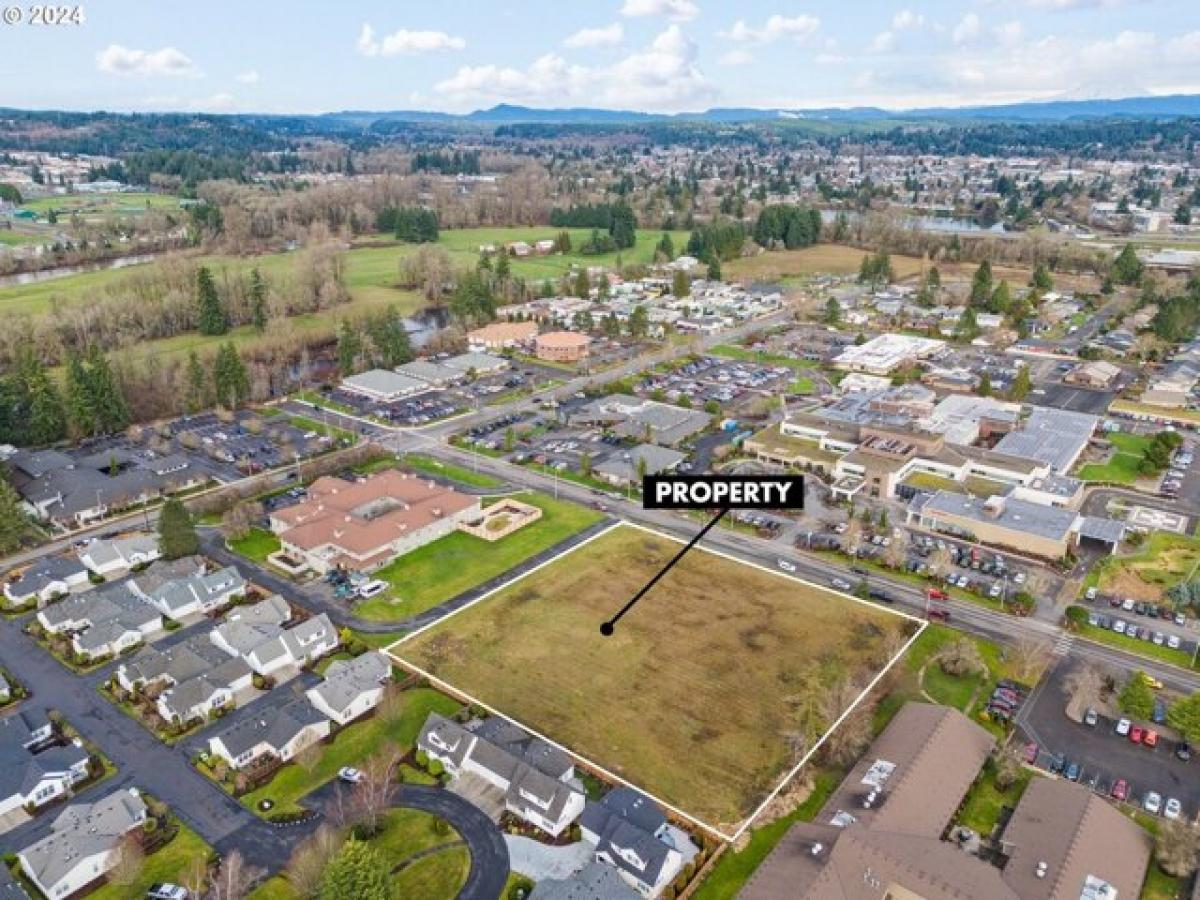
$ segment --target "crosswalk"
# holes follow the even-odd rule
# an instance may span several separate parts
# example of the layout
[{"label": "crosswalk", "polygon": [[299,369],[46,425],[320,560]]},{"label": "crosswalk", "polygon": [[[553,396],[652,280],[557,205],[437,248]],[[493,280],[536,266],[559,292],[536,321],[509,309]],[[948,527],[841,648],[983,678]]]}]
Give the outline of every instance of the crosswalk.
[{"label": "crosswalk", "polygon": [[1069,654],[1074,644],[1075,640],[1074,636],[1066,631],[1061,631],[1054,643],[1052,651],[1053,655],[1059,657],[1065,656]]}]

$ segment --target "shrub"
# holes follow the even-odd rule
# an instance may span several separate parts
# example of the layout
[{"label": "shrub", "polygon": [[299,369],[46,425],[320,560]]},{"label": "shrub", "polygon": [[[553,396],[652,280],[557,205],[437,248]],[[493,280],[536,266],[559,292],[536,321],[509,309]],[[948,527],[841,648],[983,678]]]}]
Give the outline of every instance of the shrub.
[{"label": "shrub", "polygon": [[429,760],[428,753],[422,749],[418,749],[415,755],[416,762],[422,767],[428,767]]},{"label": "shrub", "polygon": [[442,775],[444,771],[444,765],[439,759],[430,759],[427,767],[430,774],[436,777]]}]

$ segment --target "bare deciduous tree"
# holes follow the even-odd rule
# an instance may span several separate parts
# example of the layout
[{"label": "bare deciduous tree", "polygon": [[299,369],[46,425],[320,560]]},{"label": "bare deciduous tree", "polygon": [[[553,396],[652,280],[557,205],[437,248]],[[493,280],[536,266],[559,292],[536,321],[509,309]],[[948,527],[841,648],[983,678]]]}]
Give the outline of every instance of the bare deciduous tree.
[{"label": "bare deciduous tree", "polygon": [[400,762],[400,755],[395,747],[389,747],[370,758],[361,768],[362,778],[354,787],[350,800],[354,826],[362,837],[372,836],[378,831],[381,816],[390,808],[395,787],[395,774]]},{"label": "bare deciduous tree", "polygon": [[1182,819],[1162,822],[1158,830],[1155,842],[1155,858],[1161,868],[1168,874],[1178,878],[1186,877],[1195,872],[1200,861],[1200,828]]},{"label": "bare deciduous tree", "polygon": [[328,863],[336,854],[344,842],[344,835],[336,829],[328,825],[322,825],[312,836],[296,847],[285,869],[284,875],[294,891],[303,898],[314,898],[318,896],[321,879]]},{"label": "bare deciduous tree", "polygon": [[980,652],[977,644],[969,638],[961,637],[950,642],[941,648],[934,657],[938,664],[946,674],[957,676],[972,674],[981,674],[987,671],[987,666]]},{"label": "bare deciduous tree", "polygon": [[131,832],[124,835],[118,844],[116,850],[117,857],[115,865],[110,871],[108,877],[111,882],[123,886],[129,886],[136,882],[143,870],[145,862],[145,855],[137,834]]},{"label": "bare deciduous tree", "polygon": [[235,850],[222,859],[213,876],[207,900],[245,900],[253,886],[261,877],[263,873],[260,869],[247,865],[239,851]]},{"label": "bare deciduous tree", "polygon": [[1092,665],[1081,662],[1074,666],[1067,674],[1062,683],[1068,699],[1068,709],[1074,712],[1077,718],[1086,708],[1099,706],[1104,698],[1105,682],[1101,673]]},{"label": "bare deciduous tree", "polygon": [[1023,637],[1018,640],[1011,651],[1012,664],[1018,679],[1023,683],[1032,684],[1036,682],[1049,663],[1052,655],[1052,648],[1048,642],[1034,638]]}]

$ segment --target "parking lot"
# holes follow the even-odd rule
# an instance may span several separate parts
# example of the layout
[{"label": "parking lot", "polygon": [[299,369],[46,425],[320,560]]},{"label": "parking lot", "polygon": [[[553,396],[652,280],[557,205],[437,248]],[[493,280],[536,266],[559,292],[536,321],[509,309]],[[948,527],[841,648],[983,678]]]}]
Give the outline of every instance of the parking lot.
[{"label": "parking lot", "polygon": [[715,401],[728,408],[758,396],[769,395],[788,388],[795,375],[787,366],[772,366],[711,356],[705,356],[682,365],[668,373],[651,373],[635,386],[638,394],[660,396],[668,402],[677,402],[685,396],[698,408],[709,401]]},{"label": "parking lot", "polygon": [[1054,367],[1045,379],[1037,381],[1034,389],[1028,398],[1030,402],[1043,406],[1095,415],[1104,416],[1111,402],[1117,395],[1117,391],[1093,390],[1062,382],[1062,377],[1074,367],[1074,363],[1063,362]]},{"label": "parking lot", "polygon": [[1167,606],[1160,606],[1111,595],[1098,593],[1093,596],[1092,589],[1085,595],[1085,601],[1088,605],[1088,624],[1103,628],[1157,645],[1190,652],[1194,651],[1197,638],[1194,621],[1190,621]]},{"label": "parking lot", "polygon": [[1047,769],[1069,769],[1071,762],[1078,766],[1077,779],[1101,795],[1110,796],[1115,782],[1122,779],[1126,782],[1129,803],[1141,805],[1148,792],[1157,792],[1164,802],[1173,797],[1181,803],[1183,817],[1194,820],[1200,812],[1200,769],[1195,754],[1188,763],[1175,757],[1176,740],[1164,734],[1153,748],[1115,733],[1115,720],[1100,714],[1094,727],[1071,721],[1064,712],[1068,700],[1061,686],[1071,664],[1064,661],[1051,671],[1018,716],[1018,739],[1036,742],[1038,746],[1037,765]]}]

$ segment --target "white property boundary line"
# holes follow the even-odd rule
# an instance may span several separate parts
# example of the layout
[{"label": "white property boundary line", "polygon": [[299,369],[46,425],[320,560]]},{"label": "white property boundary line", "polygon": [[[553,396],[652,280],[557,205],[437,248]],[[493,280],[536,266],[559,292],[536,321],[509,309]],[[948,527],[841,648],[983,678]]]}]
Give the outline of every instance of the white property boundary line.
[{"label": "white property boundary line", "polygon": [[918,629],[886,664],[801,759],[787,772],[759,805],[731,835],[705,822],[537,730],[502,712],[476,697],[401,657],[396,648],[548,566],[561,560],[592,542],[624,527],[631,527],[680,544],[687,543],[683,539],[633,522],[618,521],[561,553],[502,583],[459,608],[403,637],[382,651],[403,667],[423,677],[444,691],[462,697],[493,715],[509,721],[612,780],[643,794],[681,818],[729,842],[737,840],[810,760],[832,734],[854,711],[873,690],[898,660],[904,657],[929,624],[926,620],[898,610],[894,610],[859,598],[721,551],[696,545],[696,549],[754,568],[771,575],[808,586],[904,619],[918,623]]}]

